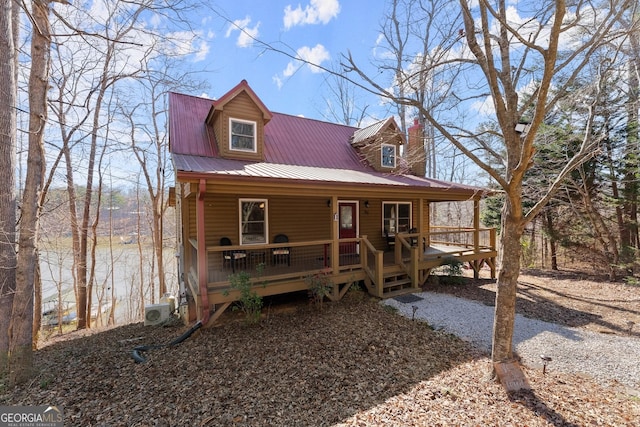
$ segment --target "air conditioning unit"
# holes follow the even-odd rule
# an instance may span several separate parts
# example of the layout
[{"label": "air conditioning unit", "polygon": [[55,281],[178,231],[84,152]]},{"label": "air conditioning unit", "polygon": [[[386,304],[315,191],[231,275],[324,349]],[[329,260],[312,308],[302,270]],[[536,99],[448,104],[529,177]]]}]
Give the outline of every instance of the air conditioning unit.
[{"label": "air conditioning unit", "polygon": [[160,304],[153,304],[145,306],[145,317],[144,324],[145,326],[156,325],[160,324],[169,319],[171,313],[170,310],[170,303],[162,303]]}]

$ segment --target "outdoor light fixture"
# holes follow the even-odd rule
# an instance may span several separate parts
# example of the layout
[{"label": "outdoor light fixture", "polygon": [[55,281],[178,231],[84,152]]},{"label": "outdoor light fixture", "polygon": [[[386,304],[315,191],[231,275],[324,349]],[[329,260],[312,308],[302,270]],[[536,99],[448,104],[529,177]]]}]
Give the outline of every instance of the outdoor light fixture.
[{"label": "outdoor light fixture", "polygon": [[327,207],[331,207],[331,199],[328,199],[327,202]]},{"label": "outdoor light fixture", "polygon": [[546,368],[548,363],[552,361],[552,358],[548,356],[544,355],[541,355],[540,358],[542,359],[543,363],[543,374],[546,374]]},{"label": "outdoor light fixture", "polygon": [[364,203],[365,208],[369,208],[369,202],[367,199]]}]

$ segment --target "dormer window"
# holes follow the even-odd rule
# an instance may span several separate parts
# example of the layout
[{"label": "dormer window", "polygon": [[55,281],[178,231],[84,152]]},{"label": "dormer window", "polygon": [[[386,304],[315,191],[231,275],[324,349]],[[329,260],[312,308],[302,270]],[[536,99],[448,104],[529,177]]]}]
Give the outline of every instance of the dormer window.
[{"label": "dormer window", "polygon": [[256,122],[229,118],[230,123],[229,126],[230,130],[229,139],[229,149],[233,151],[241,151],[254,153],[257,151],[256,132]]},{"label": "dormer window", "polygon": [[396,146],[388,144],[381,144],[381,166],[388,168],[396,168]]}]

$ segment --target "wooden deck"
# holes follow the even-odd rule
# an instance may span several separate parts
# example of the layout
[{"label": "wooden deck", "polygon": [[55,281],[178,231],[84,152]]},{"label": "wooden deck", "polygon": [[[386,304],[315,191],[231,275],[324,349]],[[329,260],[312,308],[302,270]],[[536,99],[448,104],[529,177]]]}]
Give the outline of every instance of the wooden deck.
[{"label": "wooden deck", "polygon": [[[430,241],[431,245],[426,246],[427,238],[417,239],[418,235],[397,235],[394,249],[390,251],[379,250],[372,245],[365,236],[353,239],[338,240],[338,247],[353,247],[353,253],[339,255],[336,263],[332,258],[334,241],[286,242],[286,257],[281,254],[282,244],[231,246],[212,246],[206,248],[207,299],[212,307],[225,306],[238,299],[238,292],[231,288],[230,276],[243,272],[249,273],[257,293],[264,296],[297,291],[308,289],[308,277],[320,274],[328,276],[335,287],[329,298],[335,300],[340,299],[352,283],[363,282],[369,293],[382,298],[415,291],[423,286],[433,269],[450,262],[468,263],[476,273],[486,264],[495,276],[495,260],[497,253],[493,244],[496,239],[492,236],[489,240],[493,245],[479,245],[477,237],[473,246],[456,242]],[[193,295],[198,295],[198,263],[197,242],[191,241],[191,265],[188,271],[188,284]],[[416,245],[417,241],[422,241],[423,245]]]},{"label": "wooden deck", "polygon": [[[274,249],[278,249],[279,245],[239,246],[220,247],[216,246],[207,248],[207,280],[209,292],[214,292],[229,289],[229,277],[240,272],[247,272],[257,282],[266,282],[270,283],[291,280],[299,280],[311,275],[321,273],[334,275],[334,267],[331,261],[331,241],[318,241],[312,242],[286,243],[290,254],[285,258],[274,254]],[[355,238],[357,245],[356,253],[340,255],[335,273],[352,273],[357,280],[362,280],[363,274],[359,274],[369,266],[376,265],[376,257],[381,256],[382,262],[379,267],[384,271],[406,270],[412,262],[413,250],[417,252],[416,256],[417,270],[425,272],[448,262],[469,263],[477,268],[483,267],[479,263],[493,267],[493,260],[497,255],[495,249],[490,247],[481,247],[477,248],[454,244],[434,243],[429,246],[423,246],[423,251],[409,245],[409,240],[400,241],[397,250],[383,251],[374,248]],[[233,255],[225,259],[224,253]],[[191,243],[195,252],[195,242]]]}]

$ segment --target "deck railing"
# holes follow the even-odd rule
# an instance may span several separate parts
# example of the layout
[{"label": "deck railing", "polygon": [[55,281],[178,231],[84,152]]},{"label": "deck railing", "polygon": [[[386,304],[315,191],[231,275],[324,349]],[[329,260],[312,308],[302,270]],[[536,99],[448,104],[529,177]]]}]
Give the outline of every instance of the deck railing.
[{"label": "deck railing", "polygon": [[213,246],[207,247],[207,275],[210,287],[214,284],[226,285],[230,275],[243,271],[247,272],[253,277],[269,278],[270,281],[277,280],[282,280],[293,277],[299,277],[301,273],[311,274],[331,268],[330,259],[332,244],[332,240],[321,240],[309,242],[292,242],[275,244],[232,246]]},{"label": "deck railing", "polygon": [[[206,274],[209,291],[229,288],[229,276],[240,271],[248,272],[256,280],[264,279],[270,283],[302,278],[318,273],[338,274],[345,271],[362,269],[377,286],[381,286],[382,280],[384,251],[376,249],[369,241],[365,235],[360,238],[344,239],[339,240],[340,254],[337,264],[332,264],[333,240],[321,240],[258,245],[210,246],[206,248]],[[417,276],[419,264],[424,247],[435,244],[473,249],[477,246],[478,250],[495,249],[495,229],[474,230],[470,228],[432,227],[430,233],[397,233],[395,249],[395,264],[400,266],[412,276]],[[190,239],[190,250],[189,275],[192,283],[198,283],[198,253],[196,239]]]},{"label": "deck railing", "polygon": [[376,287],[376,295],[382,295],[383,277],[384,251],[378,250],[373,246],[366,236],[362,236],[361,243],[362,266],[371,281]]},{"label": "deck railing", "polygon": [[477,238],[478,249],[482,249],[495,248],[496,240],[495,229],[491,228],[483,228],[476,230],[472,228],[460,228],[441,226],[432,226],[426,237],[427,247],[434,244],[450,246],[457,246],[470,248],[474,248],[476,239]]}]

